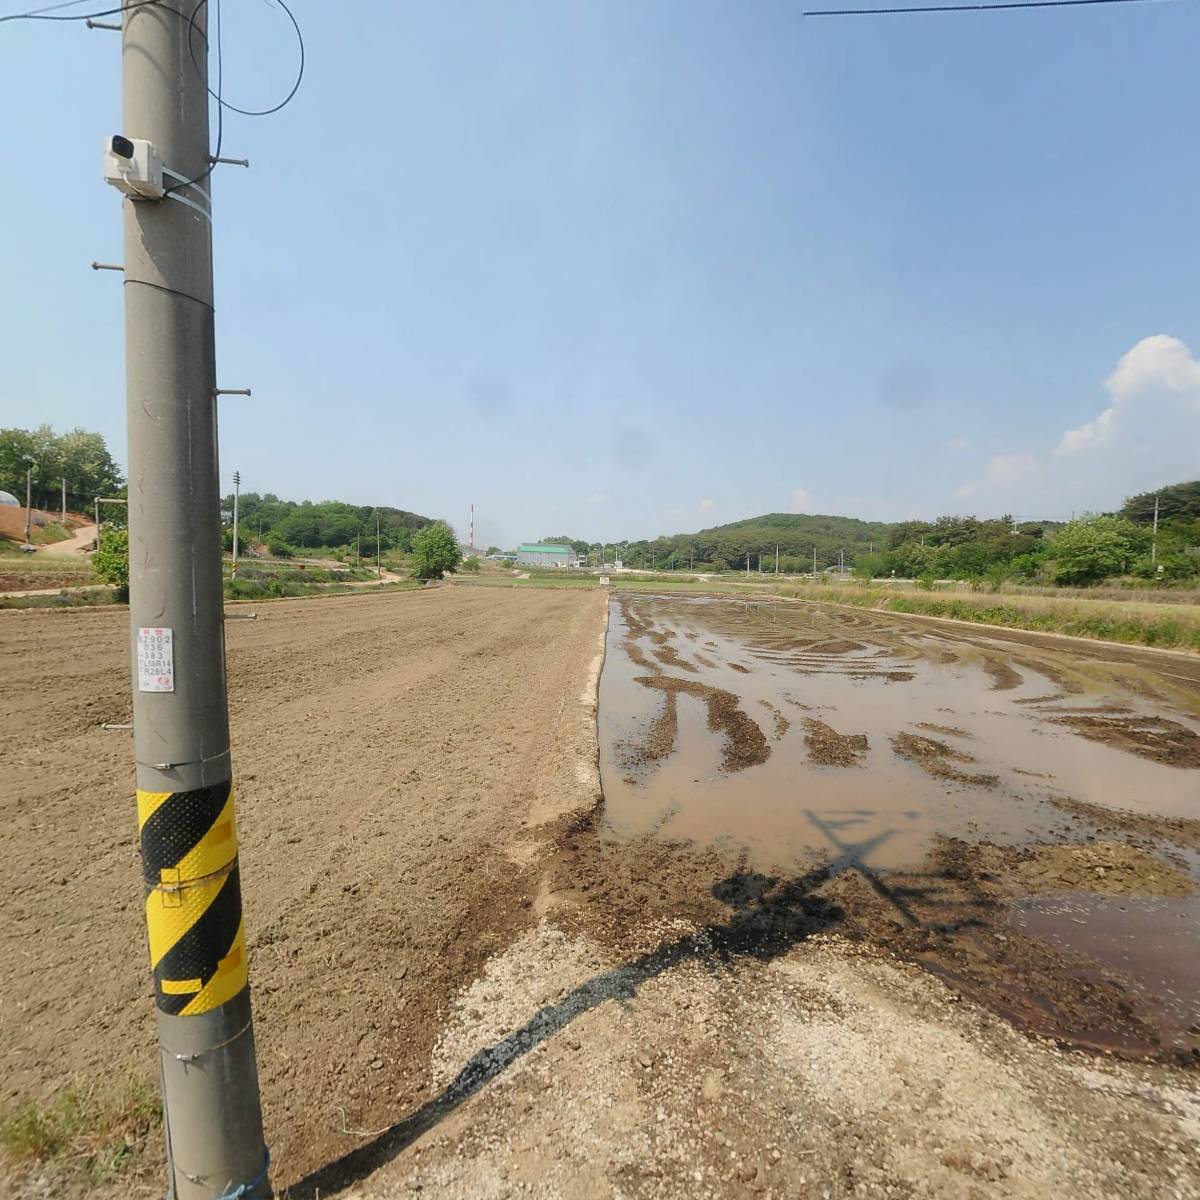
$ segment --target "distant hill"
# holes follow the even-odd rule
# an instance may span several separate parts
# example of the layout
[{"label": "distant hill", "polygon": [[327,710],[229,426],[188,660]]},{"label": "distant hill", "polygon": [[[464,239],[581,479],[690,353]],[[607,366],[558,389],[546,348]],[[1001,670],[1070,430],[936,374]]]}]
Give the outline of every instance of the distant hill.
[{"label": "distant hill", "polygon": [[759,554],[773,566],[777,546],[779,551],[781,567],[786,570],[811,569],[814,549],[819,567],[836,564],[844,550],[847,563],[853,561],[858,555],[883,548],[892,525],[833,515],[772,513],[701,530],[690,534],[681,534],[630,544],[635,558],[640,550],[657,561],[673,556],[678,560],[725,564],[730,567],[745,565],[747,553],[756,567]]},{"label": "distant hill", "polygon": [[[245,492],[240,495],[239,507],[243,539],[255,538],[267,543],[274,553],[289,549],[345,548],[361,535],[364,544],[374,544],[376,511],[373,506],[359,506],[337,501],[299,502],[279,499],[276,495]],[[413,533],[433,522],[434,518],[385,506],[379,506],[380,541],[382,549],[409,550]],[[229,514],[233,507],[233,495],[229,494],[222,499],[222,509]]]}]

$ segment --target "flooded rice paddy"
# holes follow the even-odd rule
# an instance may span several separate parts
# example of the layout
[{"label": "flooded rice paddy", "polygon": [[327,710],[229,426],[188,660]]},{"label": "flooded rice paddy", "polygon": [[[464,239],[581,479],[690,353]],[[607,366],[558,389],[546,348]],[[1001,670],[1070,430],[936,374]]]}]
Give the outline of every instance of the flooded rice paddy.
[{"label": "flooded rice paddy", "polygon": [[885,614],[776,600],[638,595],[614,598],[599,697],[605,837],[704,847],[767,877],[795,879],[809,872],[815,890],[842,906],[847,932],[883,942],[1031,1028],[1099,1049],[1192,1061],[1200,1057],[1200,901],[1200,687],[1168,657],[1118,655],[1081,643],[1006,640],[972,628],[924,625]]}]

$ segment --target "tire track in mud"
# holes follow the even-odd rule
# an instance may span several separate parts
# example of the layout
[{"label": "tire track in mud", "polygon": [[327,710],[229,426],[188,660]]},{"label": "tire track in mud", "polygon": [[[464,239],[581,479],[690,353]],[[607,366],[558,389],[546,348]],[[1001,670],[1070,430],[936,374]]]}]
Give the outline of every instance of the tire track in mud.
[{"label": "tire track in mud", "polygon": [[[1051,944],[1011,924],[1018,897],[1052,888],[1102,888],[1113,871],[1137,894],[1154,895],[1155,880],[1170,872],[1171,847],[1200,847],[1200,822],[1166,815],[1126,814],[1071,800],[1053,774],[1030,770],[1048,748],[1076,757],[1061,739],[1079,737],[1180,772],[1200,765],[1200,734],[1181,721],[1136,710],[1180,702],[1179,688],[1151,672],[1033,644],[998,647],[986,635],[915,627],[843,610],[784,612],[770,601],[759,606],[717,598],[618,596],[629,658],[646,669],[632,680],[667,700],[683,692],[710,703],[722,691],[721,709],[753,724],[767,756],[737,760],[733,732],[709,709],[709,729],[724,734],[722,770],[764,767],[772,747],[744,707],[754,702],[774,712],[783,701],[811,713],[802,720],[802,738],[814,771],[869,762],[876,772],[890,759],[899,769],[926,775],[961,815],[919,861],[885,871],[872,868],[860,848],[872,844],[861,828],[865,792],[849,792],[841,813],[811,810],[800,785],[792,822],[819,824],[834,869],[811,889],[840,910],[834,926],[923,966],[1021,1027],[1104,1053],[1200,1066],[1200,1033],[1165,1025],[1153,998],[1138,993],[1135,981],[1095,962],[1080,950]],[[887,702],[897,722],[876,741],[815,714],[829,703],[806,703],[764,679],[767,673],[828,680],[851,712],[847,686],[880,697],[871,681],[907,683],[929,677],[930,668],[977,681],[978,698],[964,711],[925,699],[914,709],[909,688]],[[673,804],[648,836],[673,838],[677,856],[652,913],[692,912],[699,880],[689,874],[674,815],[688,805],[689,770],[683,765],[671,774]],[[662,647],[680,636],[713,652],[702,665],[718,679],[669,677],[642,646]],[[730,808],[726,836],[694,844],[732,870],[760,867],[761,858],[731,857],[741,819],[752,818],[753,794],[742,790]],[[1007,714],[1014,730],[1030,727],[1050,737],[1028,746],[1031,756],[1006,760],[1003,783],[990,736]],[[958,836],[957,829],[975,828],[976,814],[1014,809],[1013,819],[1028,845],[992,841],[982,834]],[[1100,838],[1102,830],[1112,848],[1084,870],[1058,842]],[[681,750],[658,739],[653,762],[661,772]],[[652,779],[626,780],[652,806]],[[718,776],[692,780],[699,793],[721,784]],[[786,866],[763,871],[776,880],[789,878]],[[824,693],[806,684],[804,700],[818,701]],[[1108,693],[1137,696],[1137,702],[1113,702]],[[642,853],[626,837],[623,852]],[[1197,881],[1183,873],[1185,894]],[[1025,830],[1026,811],[1039,817]],[[875,783],[887,792],[889,775]]]}]

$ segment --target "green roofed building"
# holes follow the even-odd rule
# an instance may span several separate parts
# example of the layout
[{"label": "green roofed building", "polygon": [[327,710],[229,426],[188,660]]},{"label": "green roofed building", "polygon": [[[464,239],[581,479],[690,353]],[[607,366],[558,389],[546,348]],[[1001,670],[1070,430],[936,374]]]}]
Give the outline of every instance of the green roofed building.
[{"label": "green roofed building", "polygon": [[525,566],[531,566],[571,568],[577,566],[577,555],[570,545],[550,544],[523,544],[518,547],[517,556],[517,564]]}]

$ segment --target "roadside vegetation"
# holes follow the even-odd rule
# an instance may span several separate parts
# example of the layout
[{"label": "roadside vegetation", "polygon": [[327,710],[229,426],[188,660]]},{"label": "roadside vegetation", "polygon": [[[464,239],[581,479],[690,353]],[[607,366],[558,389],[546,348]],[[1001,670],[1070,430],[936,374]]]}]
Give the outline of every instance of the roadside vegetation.
[{"label": "roadside vegetation", "polygon": [[882,611],[945,617],[1019,629],[1088,637],[1131,644],[1200,651],[1200,604],[1162,604],[1144,601],[1105,600],[1067,596],[932,591],[861,584],[817,586],[794,584],[779,587],[779,594],[804,600],[856,606]]},{"label": "roadside vegetation", "polygon": [[26,1101],[0,1115],[0,1153],[12,1167],[42,1181],[47,1196],[64,1186],[92,1188],[135,1174],[141,1157],[149,1142],[156,1152],[161,1120],[161,1103],[154,1085],[132,1076],[114,1087],[69,1087],[47,1102]]}]

